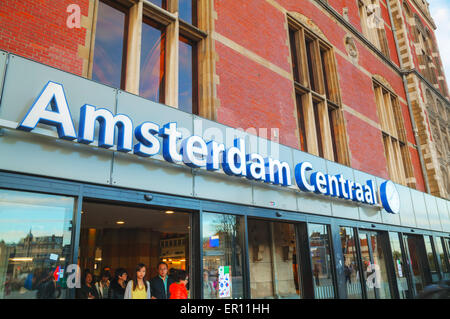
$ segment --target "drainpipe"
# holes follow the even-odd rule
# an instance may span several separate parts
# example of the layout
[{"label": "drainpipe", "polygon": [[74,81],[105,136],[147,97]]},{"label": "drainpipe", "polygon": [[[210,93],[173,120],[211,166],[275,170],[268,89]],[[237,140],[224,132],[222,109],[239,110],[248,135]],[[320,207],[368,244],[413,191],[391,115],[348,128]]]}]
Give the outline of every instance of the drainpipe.
[{"label": "drainpipe", "polygon": [[395,44],[398,58],[400,66],[404,88],[406,94],[407,104],[410,115],[411,122],[415,140],[418,149],[419,159],[426,190],[426,192],[430,194],[430,191],[428,178],[424,160],[419,138],[418,131],[414,118],[409,91],[407,85],[407,80],[406,76],[411,72],[403,70],[403,64],[401,59],[400,52],[396,30],[395,24],[393,20],[391,9],[390,2],[389,0],[386,1],[388,11]]}]

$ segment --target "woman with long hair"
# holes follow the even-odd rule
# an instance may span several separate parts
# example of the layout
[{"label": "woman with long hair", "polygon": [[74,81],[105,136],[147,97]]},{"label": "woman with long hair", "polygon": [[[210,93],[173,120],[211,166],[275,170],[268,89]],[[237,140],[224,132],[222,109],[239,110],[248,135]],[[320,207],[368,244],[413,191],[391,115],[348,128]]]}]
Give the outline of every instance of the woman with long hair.
[{"label": "woman with long hair", "polygon": [[133,280],[129,281],[126,287],[124,299],[151,299],[151,295],[150,284],[149,282],[145,280],[146,270],[146,266],[142,263],[137,265],[135,275]]}]

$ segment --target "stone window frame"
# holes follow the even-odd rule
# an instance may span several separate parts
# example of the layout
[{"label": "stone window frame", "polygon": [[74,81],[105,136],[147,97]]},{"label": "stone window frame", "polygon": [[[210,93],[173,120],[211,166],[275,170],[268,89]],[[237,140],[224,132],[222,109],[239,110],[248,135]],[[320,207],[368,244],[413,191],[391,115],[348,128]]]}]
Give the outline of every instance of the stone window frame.
[{"label": "stone window frame", "polygon": [[[347,137],[341,99],[334,48],[322,35],[316,32],[294,17],[287,14],[289,40],[293,38],[295,45],[290,47],[293,69],[293,84],[295,92],[295,101],[297,108],[297,115],[300,143],[300,149],[317,156],[346,165],[350,165]],[[307,40],[310,44],[310,65],[308,63]]]},{"label": "stone window frame", "polygon": [[413,16],[414,21],[413,32],[413,36],[417,47],[416,52],[419,63],[419,70],[424,76],[435,88],[439,88],[439,84],[437,76],[434,70],[436,68],[435,63],[433,56],[435,53],[435,46],[434,39],[432,38],[430,30],[424,26],[416,12]]},{"label": "stone window frame", "polygon": [[416,182],[412,165],[406,133],[403,116],[398,97],[392,90],[373,78],[373,87],[375,95],[375,100],[377,107],[377,112],[380,123],[383,143],[387,165],[390,179],[396,183],[415,188]]},{"label": "stone window frame", "polygon": [[[206,44],[209,37],[207,32],[203,31],[210,23],[211,13],[207,14],[211,8],[207,4],[207,0],[197,0],[197,27],[179,18],[178,13],[178,0],[167,0],[166,10],[147,0],[109,0],[104,3],[113,2],[126,8],[128,18],[126,48],[123,90],[139,96],[141,34],[144,17],[149,20],[164,26],[166,35],[165,62],[164,104],[178,108],[179,44],[180,35],[195,43],[196,58],[193,59],[197,62],[193,67],[196,79],[193,84],[195,93],[192,114],[212,113],[209,108],[215,107],[206,105],[203,101],[208,99],[208,90],[202,90],[203,87],[207,87],[213,79],[212,71],[207,74],[201,71],[209,68],[205,64],[209,62],[201,57],[211,54],[211,46]],[[98,5],[101,0],[95,0],[89,63],[87,77],[92,79],[92,73]]]},{"label": "stone window frame", "polygon": [[[380,50],[385,57],[390,58],[390,51],[385,28],[385,22],[380,12],[376,10],[373,10],[374,18],[369,17],[368,11],[368,6],[371,5],[377,7],[381,9],[380,0],[358,0],[358,9],[360,17],[360,21],[363,35],[373,44],[374,44],[376,48]],[[382,22],[382,28],[372,27],[369,26],[369,22],[372,18]]]}]

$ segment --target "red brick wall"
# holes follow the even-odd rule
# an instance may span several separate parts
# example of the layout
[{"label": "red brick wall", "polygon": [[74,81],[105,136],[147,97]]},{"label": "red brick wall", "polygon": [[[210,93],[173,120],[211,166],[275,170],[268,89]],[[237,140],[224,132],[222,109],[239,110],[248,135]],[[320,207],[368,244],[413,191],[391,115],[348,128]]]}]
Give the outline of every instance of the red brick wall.
[{"label": "red brick wall", "polygon": [[77,55],[79,45],[85,45],[86,30],[83,28],[77,28],[71,29],[67,27],[66,21],[70,13],[65,12],[70,4],[78,4],[81,9],[81,14],[87,16],[88,14],[89,0],[0,0],[0,49],[8,51],[22,56],[78,75],[82,75],[82,61]]},{"label": "red brick wall", "polygon": [[267,2],[259,0],[243,1],[231,1],[215,0],[215,9],[219,16],[215,23],[215,28],[217,32],[240,45],[246,48],[272,63],[289,72],[290,72],[289,55],[289,49],[287,42],[286,16]]},{"label": "red brick wall", "polygon": [[381,131],[349,113],[345,111],[344,115],[347,123],[347,127],[349,138],[349,147],[351,155],[351,166],[356,169],[384,178],[388,179],[389,177],[382,139]]},{"label": "red brick wall", "polygon": [[241,55],[235,51],[217,42],[216,49],[220,59],[216,64],[216,70],[220,78],[220,83],[217,89],[221,105],[217,111],[217,121],[230,126],[246,129],[251,128],[279,128],[279,143],[299,149],[299,142],[296,136],[297,124],[294,115],[296,110],[293,98],[293,85],[291,81]]}]

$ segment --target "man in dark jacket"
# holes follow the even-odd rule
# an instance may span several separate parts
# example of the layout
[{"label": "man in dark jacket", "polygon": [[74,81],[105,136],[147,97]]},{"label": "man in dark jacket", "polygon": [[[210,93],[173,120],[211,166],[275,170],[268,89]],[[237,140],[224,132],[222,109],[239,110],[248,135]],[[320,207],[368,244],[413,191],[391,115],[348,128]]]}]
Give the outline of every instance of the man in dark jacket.
[{"label": "man in dark jacket", "polygon": [[60,289],[57,287],[56,282],[53,276],[53,271],[51,270],[46,270],[44,273],[44,278],[41,279],[36,285],[37,293],[36,297],[38,298],[36,299],[58,299],[61,293]]},{"label": "man in dark jacket", "polygon": [[168,271],[168,265],[164,262],[159,262],[157,266],[158,272],[159,274],[151,280],[150,285],[151,289],[151,293],[152,299],[169,299],[170,297],[169,286],[174,282],[172,278],[167,275]]}]

